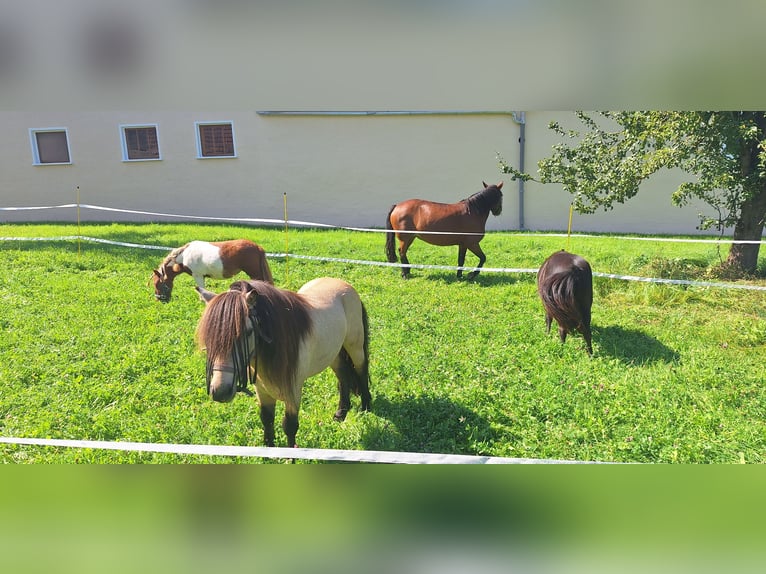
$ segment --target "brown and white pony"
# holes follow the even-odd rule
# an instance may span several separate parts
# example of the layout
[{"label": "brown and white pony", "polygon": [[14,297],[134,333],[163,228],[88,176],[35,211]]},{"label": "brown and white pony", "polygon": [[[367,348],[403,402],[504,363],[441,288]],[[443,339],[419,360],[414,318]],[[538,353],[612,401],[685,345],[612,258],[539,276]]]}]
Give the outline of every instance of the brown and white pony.
[{"label": "brown and white pony", "polygon": [[397,263],[397,258],[394,242],[395,235],[399,242],[398,250],[402,265],[401,276],[408,279],[410,270],[409,261],[406,255],[408,249],[416,238],[437,246],[458,245],[458,266],[457,277],[461,278],[467,249],[480,258],[477,268],[468,275],[468,279],[475,278],[486,261],[486,257],[479,245],[484,236],[486,223],[490,212],[497,217],[502,211],[502,182],[495,185],[488,185],[483,182],[484,189],[457,203],[447,204],[418,199],[410,199],[393,205],[387,216],[386,227],[389,231],[386,238],[386,253],[389,263]]},{"label": "brown and white pony", "polygon": [[549,334],[553,318],[558,323],[560,340],[564,343],[568,332],[579,331],[584,337],[588,354],[592,356],[591,311],[593,298],[592,279],[592,271],[588,262],[580,256],[561,250],[548,257],[540,268],[537,275],[538,293],[544,306],[546,317],[546,327]]},{"label": "brown and white pony", "polygon": [[164,303],[170,302],[174,278],[181,273],[192,275],[198,287],[204,288],[204,277],[218,279],[229,278],[243,270],[250,278],[273,283],[273,277],[267,262],[264,249],[246,238],[228,241],[216,242],[193,241],[173,250],[153,272],[152,279],[156,299]]},{"label": "brown and white pony", "polygon": [[267,446],[274,446],[275,437],[274,426],[276,400],[285,402],[285,412],[282,424],[289,446],[294,448],[303,385],[305,380],[330,366],[338,378],[339,403],[334,419],[343,421],[350,407],[350,392],[361,396],[361,411],[370,410],[368,326],[366,310],[358,294],[351,285],[339,279],[319,278],[306,283],[297,293],[275,287],[262,281],[239,281],[232,284],[229,290],[217,295],[197,286],[201,298],[207,304],[197,328],[197,342],[207,353],[206,375],[208,394],[214,401],[230,402],[238,390],[247,391],[248,382],[253,383],[260,403],[260,416],[264,430],[264,441]]}]

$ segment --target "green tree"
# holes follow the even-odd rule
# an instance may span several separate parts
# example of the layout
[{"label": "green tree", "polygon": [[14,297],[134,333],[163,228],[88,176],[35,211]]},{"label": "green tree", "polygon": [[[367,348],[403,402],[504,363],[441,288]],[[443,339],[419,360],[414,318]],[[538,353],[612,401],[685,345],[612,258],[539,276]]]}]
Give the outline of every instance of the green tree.
[{"label": "green tree", "polygon": [[712,208],[711,214],[701,216],[700,229],[716,228],[720,231],[733,226],[733,240],[747,242],[732,244],[724,267],[735,273],[755,273],[766,214],[766,111],[687,112],[665,111],[616,112],[576,113],[584,129],[567,131],[555,121],[548,126],[564,139],[553,147],[553,155],[538,162],[539,179],[517,171],[499,158],[501,169],[515,178],[561,184],[572,195],[574,208],[580,213],[592,213],[601,208],[608,210],[636,195],[642,182],[658,170],[680,168],[691,177],[672,194],[672,202],[679,207],[698,197]]}]

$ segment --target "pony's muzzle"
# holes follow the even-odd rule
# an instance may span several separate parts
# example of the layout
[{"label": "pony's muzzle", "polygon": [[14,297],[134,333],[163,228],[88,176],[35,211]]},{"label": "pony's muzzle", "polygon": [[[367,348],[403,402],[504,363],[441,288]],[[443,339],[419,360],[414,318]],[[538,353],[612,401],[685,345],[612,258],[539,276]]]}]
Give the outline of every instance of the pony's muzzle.
[{"label": "pony's muzzle", "polygon": [[[216,365],[212,367],[212,372],[208,386],[208,392],[211,399],[217,402],[231,402],[236,394],[236,386],[234,383],[234,368],[226,365]],[[230,375],[230,380],[226,380],[225,374]]]}]

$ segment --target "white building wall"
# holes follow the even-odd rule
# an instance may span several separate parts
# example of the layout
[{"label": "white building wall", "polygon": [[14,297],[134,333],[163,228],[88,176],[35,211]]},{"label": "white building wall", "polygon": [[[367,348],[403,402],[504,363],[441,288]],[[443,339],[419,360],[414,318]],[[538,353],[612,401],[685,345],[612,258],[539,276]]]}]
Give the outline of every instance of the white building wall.
[{"label": "white building wall", "polygon": [[[382,226],[390,204],[412,197],[454,202],[480,189],[481,181],[499,181],[496,152],[516,166],[519,154],[519,127],[508,114],[318,117],[278,117],[259,115],[258,110],[527,110],[526,170],[534,172],[539,159],[548,155],[556,135],[546,128],[551,119],[567,119],[571,113],[539,111],[549,109],[653,109],[658,85],[675,95],[658,103],[665,109],[691,105],[684,95],[699,95],[684,78],[682,91],[673,81],[645,82],[635,69],[654,69],[631,44],[621,47],[612,34],[626,31],[621,21],[654,21],[646,6],[637,4],[614,23],[594,19],[592,33],[582,33],[592,16],[578,7],[548,13],[544,4],[456,3],[447,8],[438,3],[351,3],[342,7],[313,2],[183,2],[76,0],[55,3],[31,0],[0,7],[3,46],[0,74],[0,207],[74,203],[79,185],[82,202],[118,208],[187,214],[282,219],[284,192],[288,194],[289,218],[355,226]],[[574,216],[575,231],[695,233],[702,205],[674,208],[668,199],[679,181],[676,174],[657,174],[628,204],[589,216]],[[535,230],[566,229],[570,197],[556,186],[527,183],[524,198],[525,228]],[[194,121],[232,121],[238,158],[201,160],[196,157]],[[29,128],[66,127],[69,131],[72,165],[32,166]],[[123,163],[118,125],[158,124],[162,161]],[[504,214],[489,219],[489,229],[519,228],[519,183],[506,180]],[[0,211],[0,221],[72,219],[72,211]],[[86,219],[150,219],[135,215],[82,211]],[[710,86],[709,58],[704,58],[703,86]],[[756,25],[741,37],[761,38]],[[731,92],[734,81],[717,83]]]},{"label": "white building wall", "polygon": [[[56,205],[76,202],[78,185],[82,203],[123,209],[200,216],[283,219],[286,192],[289,219],[345,226],[383,227],[388,207],[411,196],[446,202],[457,201],[480,189],[482,181],[493,183],[505,178],[503,215],[488,220],[488,229],[519,229],[519,185],[500,173],[496,158],[497,151],[512,165],[519,165],[519,127],[510,113],[476,113],[344,115],[270,115],[253,111],[217,111],[189,112],[0,112],[0,128],[6,136],[0,142],[0,207]],[[680,182],[679,174],[663,173],[646,182],[635,198],[609,212],[574,216],[574,231],[650,233],[695,233],[702,205],[677,208],[670,203],[670,196]],[[531,230],[564,230],[567,226],[571,197],[558,186],[526,182],[524,197],[524,228]],[[549,154],[557,136],[546,126],[553,119],[574,125],[571,112],[526,112],[526,171],[536,172],[537,160]],[[195,121],[232,121],[236,145],[237,158],[197,159]],[[29,129],[67,127],[72,165],[33,165]],[[157,124],[161,161],[122,162],[120,124]],[[73,220],[73,210],[0,212],[0,221]],[[167,220],[157,216],[81,210],[82,220]]]}]

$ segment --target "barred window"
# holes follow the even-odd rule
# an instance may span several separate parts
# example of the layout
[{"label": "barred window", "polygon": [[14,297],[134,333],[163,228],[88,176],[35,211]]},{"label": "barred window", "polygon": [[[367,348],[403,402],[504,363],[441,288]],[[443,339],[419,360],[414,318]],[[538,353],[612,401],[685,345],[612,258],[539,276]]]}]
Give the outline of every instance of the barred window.
[{"label": "barred window", "polygon": [[57,164],[71,164],[68,136],[67,128],[48,128],[46,129],[31,129],[30,132],[34,165]]},{"label": "barred window", "polygon": [[232,123],[228,122],[214,123],[203,123],[197,122],[197,131],[198,157],[202,158],[221,157],[236,157],[233,127]]},{"label": "barred window", "polygon": [[121,126],[121,130],[123,153],[123,161],[156,160],[161,159],[159,147],[159,143],[156,125],[144,125],[140,126]]}]

